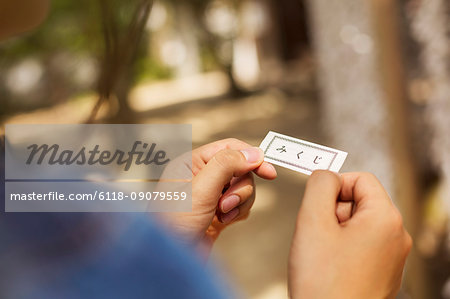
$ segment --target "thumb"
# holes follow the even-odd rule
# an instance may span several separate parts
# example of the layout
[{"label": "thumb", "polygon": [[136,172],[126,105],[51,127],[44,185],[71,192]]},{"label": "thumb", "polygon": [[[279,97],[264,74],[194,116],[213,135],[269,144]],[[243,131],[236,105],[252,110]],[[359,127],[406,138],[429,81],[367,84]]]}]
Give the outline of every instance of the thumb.
[{"label": "thumb", "polygon": [[341,190],[342,180],[339,175],[330,171],[318,170],[319,171],[314,171],[308,180],[300,212],[306,218],[319,223],[338,223],[338,220],[336,216],[336,207],[338,198]]},{"label": "thumb", "polygon": [[263,161],[264,155],[261,149],[256,147],[251,147],[240,151],[228,149],[225,149],[218,152],[211,158],[200,172],[194,177],[192,186],[193,190],[193,196],[198,199],[193,203],[194,205],[198,204],[211,211],[216,208],[219,199],[222,194],[223,188],[230,182],[233,177],[239,177],[259,167]]}]

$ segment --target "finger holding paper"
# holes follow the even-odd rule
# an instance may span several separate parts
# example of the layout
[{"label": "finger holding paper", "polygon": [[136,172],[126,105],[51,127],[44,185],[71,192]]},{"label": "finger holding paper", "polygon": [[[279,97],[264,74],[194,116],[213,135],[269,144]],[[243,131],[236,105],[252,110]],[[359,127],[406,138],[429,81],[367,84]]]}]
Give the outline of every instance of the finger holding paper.
[{"label": "finger holding paper", "polygon": [[[185,239],[190,242],[199,243],[207,253],[223,229],[236,221],[245,219],[249,213],[255,198],[254,193],[255,189],[252,172],[265,179],[274,179],[277,175],[273,166],[263,161],[264,156],[261,150],[237,139],[224,139],[195,149],[192,153],[192,166],[189,170],[193,173],[192,188],[192,212],[171,214],[164,215],[170,226]],[[179,163],[175,168],[188,167],[183,163]]]},{"label": "finger holding paper", "polygon": [[[411,238],[404,228],[400,214],[379,182],[372,174],[362,173],[354,173],[338,175],[332,172],[320,170],[314,172],[308,182],[298,217],[289,262],[289,283],[292,298],[394,298],[400,287],[404,264],[411,247]],[[335,209],[338,198],[355,201],[354,215],[344,223],[336,221]]]}]

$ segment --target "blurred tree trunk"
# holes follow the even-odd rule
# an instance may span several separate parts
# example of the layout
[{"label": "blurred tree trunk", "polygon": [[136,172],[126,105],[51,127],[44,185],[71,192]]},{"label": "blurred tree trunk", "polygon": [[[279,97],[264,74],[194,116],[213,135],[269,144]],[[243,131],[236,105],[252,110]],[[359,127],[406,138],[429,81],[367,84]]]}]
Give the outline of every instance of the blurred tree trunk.
[{"label": "blurred tree trunk", "polygon": [[[318,80],[322,88],[322,108],[326,132],[337,147],[349,151],[349,157],[345,166],[345,170],[368,171],[376,174],[392,196],[402,212],[406,228],[414,238],[421,221],[420,196],[421,192],[416,173],[416,167],[408,130],[407,107],[401,52],[397,23],[396,6],[394,0],[353,1],[349,0],[308,0],[312,22],[312,35],[319,67]],[[429,298],[424,261],[420,257],[417,251],[413,249],[408,262],[404,289],[414,298]]]},{"label": "blurred tree trunk", "polygon": [[133,62],[129,66],[125,68],[122,74],[120,74],[116,85],[113,90],[116,97],[118,106],[116,114],[111,116],[113,117],[110,120],[111,123],[134,123],[135,118],[133,116],[134,112],[130,107],[128,101],[128,95],[134,83]]},{"label": "blurred tree trunk", "polygon": [[134,64],[140,43],[151,9],[153,0],[116,1],[106,0],[99,0],[100,9],[104,42],[104,51],[101,61],[101,71],[98,83],[98,90],[99,98],[87,122],[94,122],[97,114],[102,104],[116,97],[118,102],[118,109],[117,114],[112,117],[111,122],[117,122],[128,123],[133,121],[132,111],[128,104],[128,94],[131,87],[134,82]]},{"label": "blurred tree trunk", "polygon": [[450,214],[450,107],[450,3],[445,0],[430,0],[428,1],[418,1],[418,6],[412,21],[412,31],[415,39],[419,44],[421,48],[421,59],[422,67],[429,82],[431,82],[432,89],[428,100],[427,98],[426,118],[433,130],[432,153],[433,161],[443,176],[447,186],[446,201],[448,214]]},{"label": "blurred tree trunk", "polygon": [[[405,226],[413,238],[417,237],[423,224],[423,218],[424,190],[418,176],[418,164],[412,151],[413,147],[411,131],[410,112],[406,88],[406,79],[404,71],[404,59],[402,53],[400,30],[399,9],[397,2],[390,0],[372,0],[372,10],[374,14],[374,23],[377,36],[379,51],[378,60],[380,64],[381,77],[390,117],[391,132],[391,146],[394,159],[393,164],[396,177],[396,191],[399,207],[403,213]],[[406,286],[414,298],[429,298],[437,295],[431,286],[425,260],[416,246],[414,246],[410,255],[407,267]]]},{"label": "blurred tree trunk", "polygon": [[195,19],[195,16],[192,5],[184,1],[175,5],[175,15],[178,21],[175,24],[178,36],[185,48],[186,54],[185,61],[181,65],[177,66],[176,73],[177,77],[184,77],[198,74],[201,70],[201,61],[198,37],[198,24]]},{"label": "blurred tree trunk", "polygon": [[379,177],[385,187],[392,193],[394,176],[390,149],[388,113],[377,65],[377,54],[375,50],[374,31],[371,22],[372,18],[369,1],[336,0],[308,0],[308,6],[312,41],[314,49],[314,53],[318,66],[317,80],[320,86],[321,98],[321,111],[325,131],[332,144],[349,152],[349,158],[343,167],[348,170],[360,170],[371,171]]},{"label": "blurred tree trunk", "polygon": [[[431,159],[435,167],[440,173],[443,190],[441,196],[446,208],[447,220],[450,216],[450,26],[450,4],[448,0],[415,1],[415,10],[411,12],[412,34],[420,48],[420,60],[423,76],[431,87],[426,103],[425,118],[427,123],[431,128]],[[439,276],[447,275],[447,287],[439,295],[446,298],[450,298],[450,273],[448,267],[448,255],[450,251],[450,221],[447,221],[447,242],[443,241],[442,255],[438,261],[439,265],[434,271],[436,284],[441,288],[443,283]],[[436,252],[436,258],[439,259],[439,252]]]},{"label": "blurred tree trunk", "polygon": [[310,45],[310,41],[308,29],[306,9],[304,0],[271,0],[270,2],[272,10],[274,11],[274,16],[277,20],[278,28],[277,36],[280,42],[281,57],[284,61],[288,61],[298,59],[300,55],[309,50]]}]

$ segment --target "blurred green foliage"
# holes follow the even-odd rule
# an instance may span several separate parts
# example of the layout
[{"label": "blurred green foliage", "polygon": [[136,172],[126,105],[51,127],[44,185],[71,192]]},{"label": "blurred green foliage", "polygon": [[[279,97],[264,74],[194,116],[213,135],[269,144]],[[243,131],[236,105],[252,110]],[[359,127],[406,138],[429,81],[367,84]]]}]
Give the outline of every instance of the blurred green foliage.
[{"label": "blurred green foliage", "polygon": [[[78,56],[90,56],[98,60],[104,51],[104,39],[101,26],[102,18],[101,8],[98,1],[81,0],[77,1],[67,0],[52,1],[48,17],[39,27],[33,31],[0,43],[0,70],[9,67],[26,58],[31,57],[44,61],[58,53],[62,52]],[[136,67],[138,79],[147,78],[158,79],[169,78],[171,74],[170,70],[153,57],[139,57]],[[126,2],[137,2],[135,1],[112,1],[112,8],[117,7],[115,15],[119,34],[123,34],[130,20],[130,16],[133,12],[134,5],[122,5]],[[148,41],[147,33],[144,33],[144,41]],[[146,52],[140,56],[148,56]]]},{"label": "blurred green foliage", "polygon": [[[119,94],[125,106],[127,89],[142,81],[168,79],[173,77],[175,73],[174,69],[164,64],[159,58],[158,47],[150,47],[153,33],[147,30],[143,31],[140,39],[130,39],[130,26],[136,19],[136,7],[140,7],[141,0],[52,0],[47,19],[39,26],[31,31],[5,41],[0,42],[0,96],[2,104],[0,108],[0,117],[19,112],[52,105],[69,99],[86,92],[98,91],[103,79],[110,75],[114,77],[104,83],[112,88],[121,84]],[[217,55],[219,40],[207,31],[203,23],[205,9],[210,0],[160,0],[169,10],[169,26],[176,30],[177,10],[173,8],[179,5],[189,6],[194,15],[194,29],[197,33],[201,62],[201,71],[208,71],[220,69],[224,67]],[[14,94],[7,85],[6,80],[9,70],[29,58],[39,62],[43,69],[43,74],[38,87],[27,94]],[[97,71],[96,78],[89,78],[89,85],[80,85],[74,73],[81,68],[81,63],[85,60],[93,64]],[[133,60],[122,59],[130,50],[135,54]],[[140,40],[134,50],[129,47],[131,40]]]},{"label": "blurred green foliage", "polygon": [[64,0],[52,1],[48,17],[40,26],[33,31],[5,42],[1,46],[1,60],[7,60],[9,64],[28,56],[33,56],[38,58],[42,58],[58,51],[67,51],[80,53],[91,53],[98,50],[102,43],[100,37],[98,27],[98,10],[95,6],[96,2],[83,0],[78,1]]},{"label": "blurred green foliage", "polygon": [[[112,47],[116,49],[126,47],[129,27],[135,18],[134,13],[140,0],[96,0],[92,1],[86,0],[73,1],[69,0],[53,0],[51,4],[48,15],[44,22],[33,30],[0,43],[0,76],[2,80],[0,84],[0,96],[2,104],[0,110],[0,117],[14,113],[51,105],[70,98],[82,93],[90,92],[97,88],[97,78],[93,79],[89,86],[79,86],[71,73],[77,66],[78,60],[89,59],[98,69],[97,76],[102,74],[102,64],[108,46],[105,42],[105,15],[112,18],[114,32],[108,36],[113,36],[113,42],[120,43],[119,47]],[[136,52],[136,60],[128,65],[129,70],[122,70],[126,76],[130,76],[130,86],[141,80],[150,80],[166,79],[172,76],[171,70],[148,52],[149,37],[148,32],[144,31]],[[8,70],[29,58],[39,61],[44,70],[43,77],[39,83],[39,87],[32,94],[24,95],[19,95],[11,93],[5,82]],[[60,53],[69,59],[62,60],[57,58]],[[64,63],[71,63],[67,67]]]}]

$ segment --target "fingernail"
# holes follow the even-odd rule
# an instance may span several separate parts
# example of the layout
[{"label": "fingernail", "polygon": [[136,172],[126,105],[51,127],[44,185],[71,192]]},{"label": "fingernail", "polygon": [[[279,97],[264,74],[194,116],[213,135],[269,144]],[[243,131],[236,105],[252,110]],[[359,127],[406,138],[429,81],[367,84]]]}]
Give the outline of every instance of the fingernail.
[{"label": "fingernail", "polygon": [[222,218],[222,222],[226,224],[231,222],[232,221],[237,217],[239,213],[239,209],[237,207],[229,212],[223,215],[222,214],[221,220]]},{"label": "fingernail", "polygon": [[230,211],[237,206],[240,202],[240,198],[238,195],[234,194],[225,198],[222,202],[222,212],[225,213],[229,212]]},{"label": "fingernail", "polygon": [[261,149],[257,147],[253,147],[249,148],[241,150],[242,153],[245,157],[248,163],[254,163],[260,161],[263,155],[263,153]]},{"label": "fingernail", "polygon": [[271,169],[269,170],[273,172],[276,174],[277,174],[277,172],[275,168],[272,164],[268,163],[267,164],[268,166],[266,167]]}]

